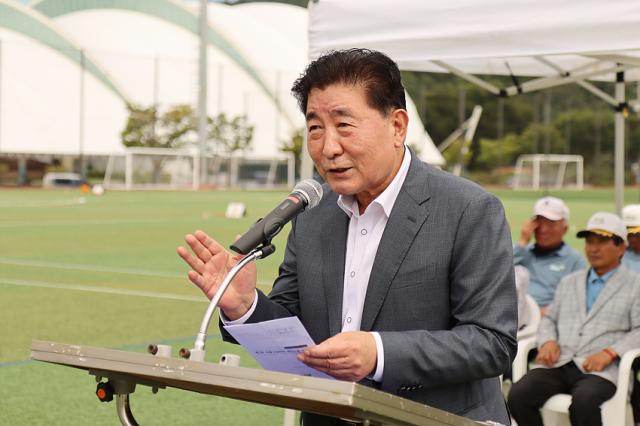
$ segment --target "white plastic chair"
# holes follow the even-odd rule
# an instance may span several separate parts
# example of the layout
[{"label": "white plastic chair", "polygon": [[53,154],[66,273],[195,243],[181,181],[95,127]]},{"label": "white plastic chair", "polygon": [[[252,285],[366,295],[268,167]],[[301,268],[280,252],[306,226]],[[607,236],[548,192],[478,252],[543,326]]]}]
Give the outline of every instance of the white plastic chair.
[{"label": "white plastic chair", "polygon": [[537,348],[536,342],[536,338],[535,334],[518,340],[518,347],[517,354],[512,365],[512,380],[514,383],[521,379],[525,375],[528,370],[528,355],[531,350]]},{"label": "white plastic chair", "polygon": [[518,349],[517,354],[512,365],[512,380],[515,384],[527,371],[528,367],[527,363],[528,353],[536,347],[536,334],[541,318],[539,306],[531,296],[526,295],[527,313],[528,317],[523,328],[517,332]]},{"label": "white plastic chair", "polygon": [[[603,422],[603,426],[633,426],[634,422],[631,405],[629,399],[634,379],[632,368],[633,361],[640,356],[640,347],[629,351],[624,354],[620,362],[618,380],[616,392],[611,399],[602,404],[601,409]],[[543,419],[545,426],[559,426],[570,425],[568,410],[571,400],[571,394],[558,394],[551,397],[542,408]],[[518,380],[527,372],[527,355],[531,349],[536,347],[535,337],[529,337],[518,342],[518,354],[513,365],[513,382]]]},{"label": "white plastic chair", "polygon": [[540,312],[540,308],[535,301],[528,293],[525,297],[526,308],[525,313],[526,311],[527,318],[524,322],[525,326],[517,332],[517,337],[518,341],[525,338],[536,335],[537,331],[541,318]]},{"label": "white plastic chair", "polygon": [[[633,361],[640,356],[640,347],[629,351],[624,354],[620,362],[617,386],[616,392],[611,399],[602,404],[601,409],[603,422],[603,426],[634,426],[633,417],[631,405],[629,399],[634,380],[632,368]],[[567,394],[557,394],[550,398],[542,408],[545,426],[569,424],[568,408],[571,403],[571,395]]]}]

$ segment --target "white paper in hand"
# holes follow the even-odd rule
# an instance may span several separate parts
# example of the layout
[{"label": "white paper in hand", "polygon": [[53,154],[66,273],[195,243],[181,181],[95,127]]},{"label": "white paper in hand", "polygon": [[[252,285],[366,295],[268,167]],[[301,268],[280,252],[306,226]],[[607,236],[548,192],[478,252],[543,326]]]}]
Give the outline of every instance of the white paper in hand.
[{"label": "white paper in hand", "polygon": [[258,362],[262,367],[268,370],[302,375],[333,379],[333,377],[309,367],[297,359],[297,354],[306,348],[315,345],[305,328],[297,317],[289,317],[256,323],[223,326]]}]

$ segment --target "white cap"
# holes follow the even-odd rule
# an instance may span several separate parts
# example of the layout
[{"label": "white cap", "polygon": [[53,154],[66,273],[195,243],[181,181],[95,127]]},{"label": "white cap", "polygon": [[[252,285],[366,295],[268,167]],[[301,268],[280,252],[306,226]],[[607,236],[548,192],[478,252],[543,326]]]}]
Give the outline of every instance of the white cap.
[{"label": "white cap", "polygon": [[534,216],[541,216],[553,221],[557,221],[563,219],[568,222],[569,216],[569,209],[561,199],[554,197],[549,196],[539,199],[534,206]]},{"label": "white cap", "polygon": [[623,221],[618,215],[612,213],[602,212],[597,212],[590,217],[586,229],[577,233],[578,238],[585,238],[589,233],[593,233],[604,236],[609,237],[617,236],[623,239],[626,244],[627,236],[627,230]]},{"label": "white cap", "polygon": [[625,225],[628,229],[629,233],[636,233],[640,232],[640,204],[632,204],[624,207],[622,211],[622,215]]}]

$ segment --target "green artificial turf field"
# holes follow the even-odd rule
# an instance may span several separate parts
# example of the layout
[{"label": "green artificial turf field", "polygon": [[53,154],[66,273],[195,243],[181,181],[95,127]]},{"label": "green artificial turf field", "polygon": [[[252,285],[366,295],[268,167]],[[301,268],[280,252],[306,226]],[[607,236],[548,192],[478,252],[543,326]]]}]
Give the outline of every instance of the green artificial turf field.
[{"label": "green artificial turf field", "polygon": [[[83,195],[78,191],[0,190],[0,424],[15,425],[87,424],[118,425],[114,403],[101,404],[94,395],[95,385],[93,377],[79,370],[29,361],[31,338],[144,352],[148,343],[170,343],[174,348],[191,347],[206,307],[206,300],[186,278],[186,267],[175,253],[175,248],[183,243],[184,234],[201,228],[228,246],[236,234],[244,232],[256,219],[271,210],[286,193],[265,191],[227,192],[108,192],[103,196]],[[132,396],[132,411],[141,424],[229,424],[232,417],[235,425],[282,425],[283,410],[171,389],[153,395],[148,387],[139,387]],[[566,241],[576,249],[583,250],[574,234],[594,211],[614,211],[613,191],[600,189],[577,192],[551,192],[566,199],[571,209],[571,227]],[[518,236],[521,223],[531,214],[532,204],[542,193],[495,190],[505,205],[514,240]],[[240,347],[221,342],[215,323],[210,330],[207,348],[207,361],[216,361],[223,352],[241,353],[243,366],[258,367]],[[284,250],[284,231],[275,241],[278,252],[258,264],[259,284],[267,292]],[[233,220],[223,217],[227,203],[239,200],[247,205],[247,218]],[[628,189],[626,202],[638,202],[638,189]]]}]

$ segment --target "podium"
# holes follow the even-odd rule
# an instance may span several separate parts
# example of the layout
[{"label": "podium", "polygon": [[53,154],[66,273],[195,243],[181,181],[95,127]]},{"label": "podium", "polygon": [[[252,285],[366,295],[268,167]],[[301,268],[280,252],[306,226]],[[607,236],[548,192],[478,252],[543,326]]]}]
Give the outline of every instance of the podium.
[{"label": "podium", "polygon": [[169,387],[263,404],[311,412],[341,418],[366,425],[476,426],[481,424],[459,416],[355,383],[295,375],[256,369],[232,366],[102,348],[33,340],[31,347],[31,359],[85,370],[98,378],[108,379],[117,398],[116,407],[123,425],[136,425],[129,404],[129,397],[137,385],[149,386],[156,389]]}]

